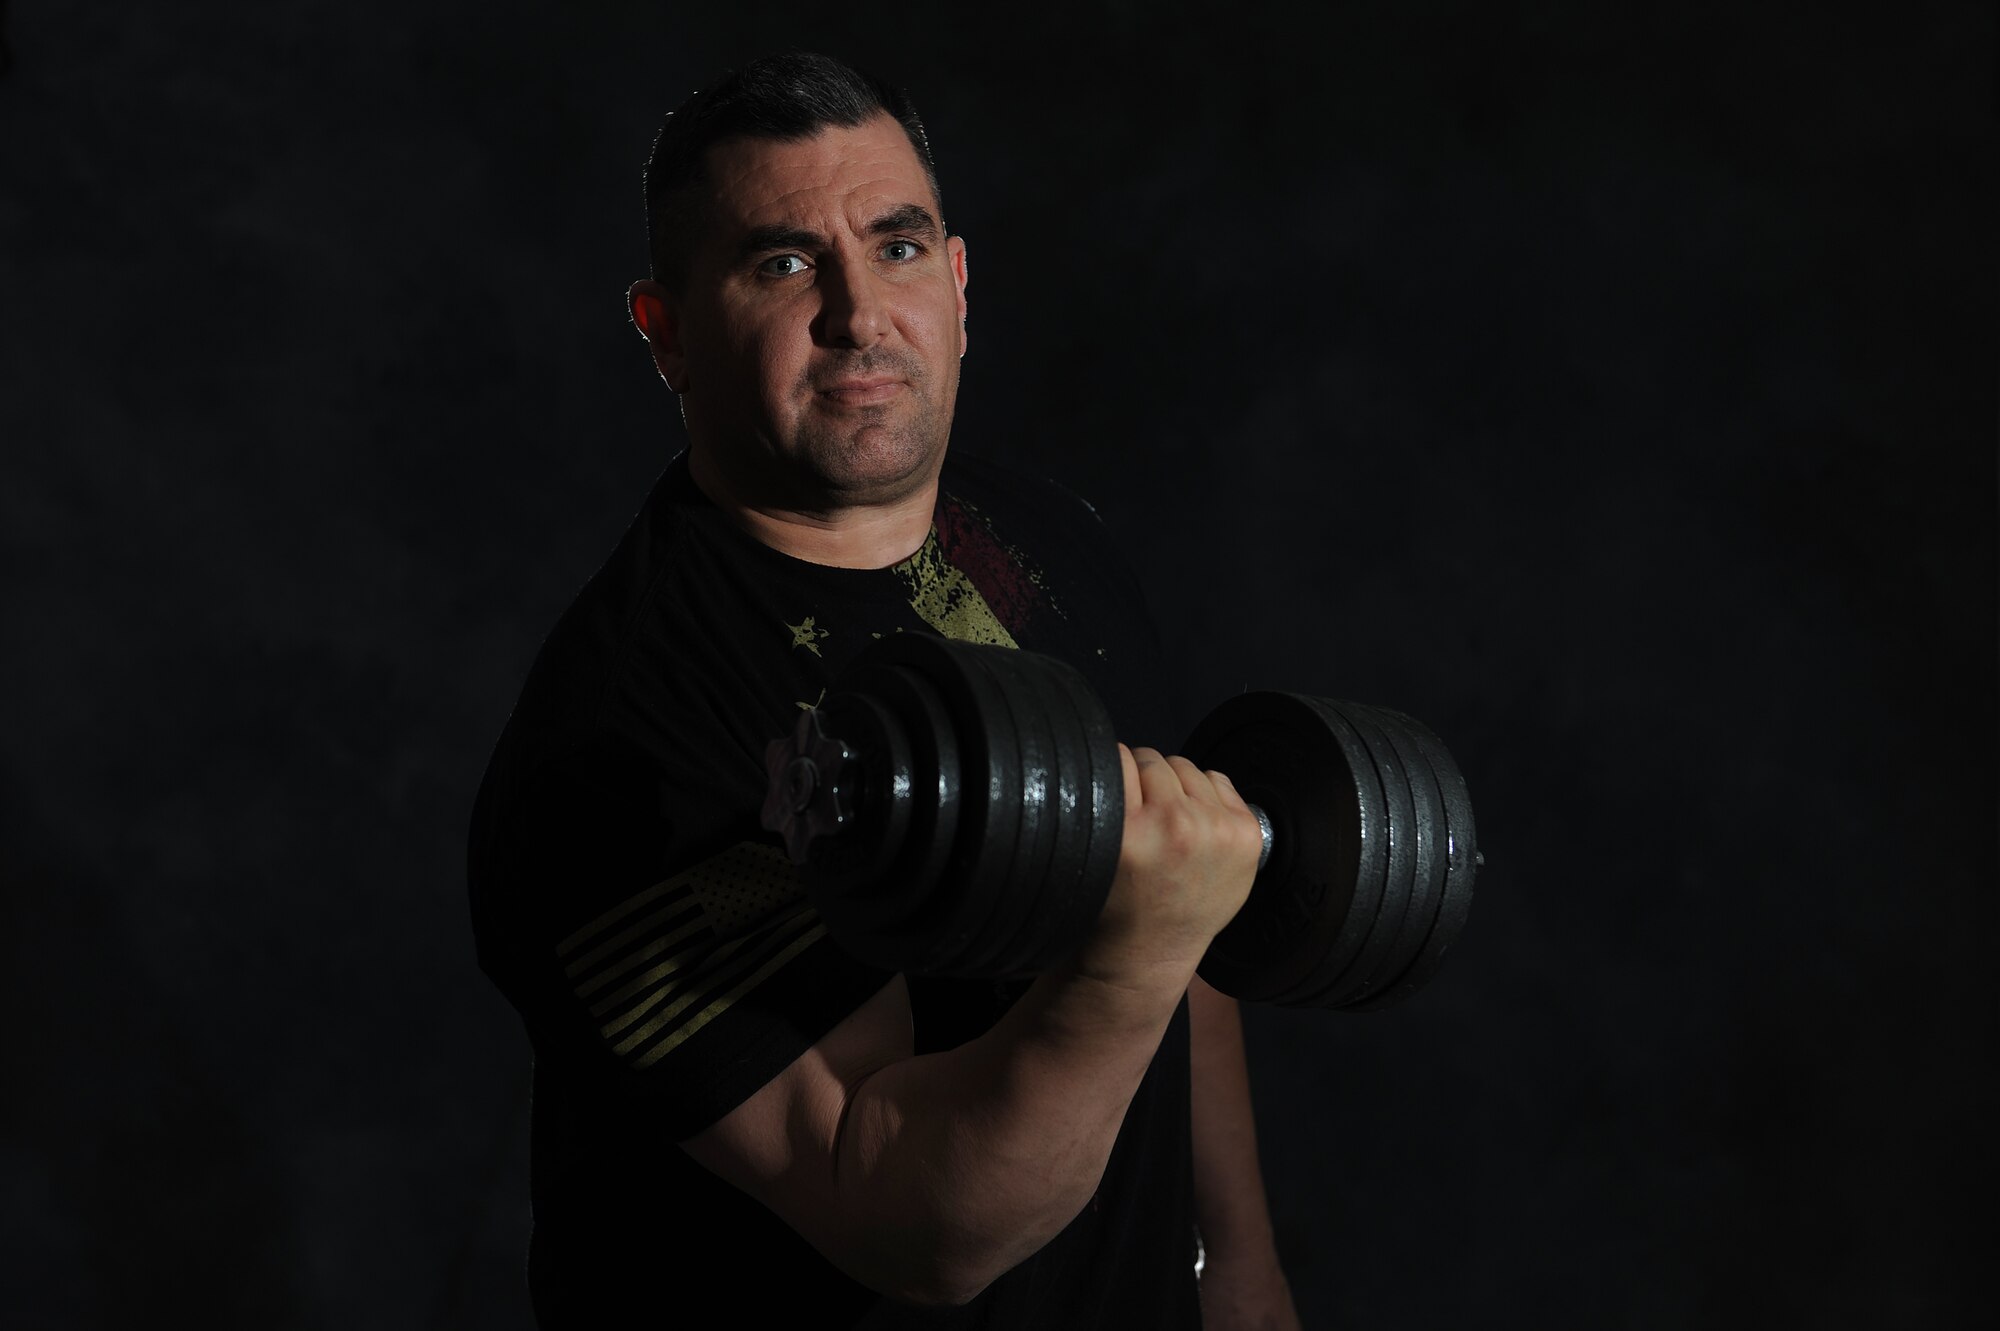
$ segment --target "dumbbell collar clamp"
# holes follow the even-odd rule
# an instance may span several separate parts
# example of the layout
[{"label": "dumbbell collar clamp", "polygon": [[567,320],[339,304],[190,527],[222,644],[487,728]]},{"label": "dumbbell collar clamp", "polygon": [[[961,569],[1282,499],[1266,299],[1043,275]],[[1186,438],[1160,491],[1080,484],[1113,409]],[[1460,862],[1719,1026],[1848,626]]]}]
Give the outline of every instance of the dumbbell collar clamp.
[{"label": "dumbbell collar clamp", "polygon": [[814,839],[841,831],[854,821],[853,778],[859,771],[857,755],[845,742],[824,732],[818,708],[802,711],[791,737],[771,740],[766,748],[767,792],[761,815],[762,826],[782,836],[789,857],[795,865],[805,865]]}]

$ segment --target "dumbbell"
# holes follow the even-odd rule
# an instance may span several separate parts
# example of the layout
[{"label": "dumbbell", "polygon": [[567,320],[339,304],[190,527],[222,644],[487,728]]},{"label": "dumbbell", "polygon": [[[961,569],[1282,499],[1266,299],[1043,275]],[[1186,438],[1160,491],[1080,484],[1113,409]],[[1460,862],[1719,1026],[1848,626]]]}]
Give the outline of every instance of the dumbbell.
[{"label": "dumbbell", "polygon": [[[917,974],[1004,978],[1041,971],[1073,952],[1088,934],[1112,885],[1122,837],[1123,775],[1109,714],[1083,677],[1066,663],[1038,654],[905,633],[879,639],[768,752],[764,826],[782,835],[831,934],[855,955],[882,968]],[[1180,751],[1202,768],[1223,771],[1260,816],[1266,847],[1248,900],[1204,956],[1198,971],[1211,986],[1241,999],[1292,1006],[1371,1010],[1408,995],[1430,978],[1465,924],[1478,857],[1470,799],[1455,762],[1429,729],[1389,709],[1289,693],[1251,692],[1225,701],[1199,723]]]}]

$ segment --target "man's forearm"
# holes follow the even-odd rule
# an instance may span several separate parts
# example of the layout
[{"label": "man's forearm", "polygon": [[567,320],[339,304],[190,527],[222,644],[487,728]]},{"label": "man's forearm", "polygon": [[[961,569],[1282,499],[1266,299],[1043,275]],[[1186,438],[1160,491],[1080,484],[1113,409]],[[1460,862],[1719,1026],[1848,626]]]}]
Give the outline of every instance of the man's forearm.
[{"label": "man's forearm", "polygon": [[853,1279],[913,1303],[963,1302],[1037,1251],[1074,1219],[1099,1185],[1123,1120],[1202,954],[1249,894],[1261,839],[1257,821],[1226,779],[1180,758],[1120,746],[1126,806],[1118,868],[1088,938],[1068,964],[1044,973],[988,1032],[957,1049],[919,1057],[910,1053],[907,994],[900,982],[887,986],[750,1099],[684,1146],[710,1169],[760,1198]]},{"label": "man's forearm", "polygon": [[914,1302],[963,1302],[1047,1243],[1087,1204],[1096,1189],[1127,1110],[1192,973],[1192,962],[1183,970],[1167,966],[1140,983],[1118,984],[1070,970],[1043,974],[989,1033],[954,1050],[903,1060],[873,1073],[851,1093],[837,1150],[838,1191],[862,1249],[848,1256],[881,1287]]},{"label": "man's forearm", "polygon": [[1194,1153],[1196,1220],[1209,1251],[1270,1253],[1273,1249],[1272,1229],[1259,1164],[1246,1057],[1237,1002],[1213,989],[1197,977],[1189,986],[1192,1080],[1192,1126]]},{"label": "man's forearm", "polygon": [[1240,1016],[1236,1002],[1196,978],[1189,988],[1196,1221],[1207,1253],[1200,1289],[1204,1325],[1222,1330],[1299,1331],[1300,1323],[1277,1253],[1259,1166]]}]

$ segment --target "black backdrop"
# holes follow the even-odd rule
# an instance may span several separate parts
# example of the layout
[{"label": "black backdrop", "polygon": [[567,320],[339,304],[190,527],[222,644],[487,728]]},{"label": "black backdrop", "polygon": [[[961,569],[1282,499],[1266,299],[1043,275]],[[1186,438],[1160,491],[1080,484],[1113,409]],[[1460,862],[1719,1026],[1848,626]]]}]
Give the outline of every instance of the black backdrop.
[{"label": "black backdrop", "polygon": [[1204,707],[1249,683],[1386,702],[1431,722],[1466,767],[1489,860],[1468,932],[1438,981],[1405,1007],[1365,1018],[1255,1010],[1247,1021],[1278,1237],[1309,1326],[1943,1326],[1966,1313],[1991,1253],[1995,716],[1993,22],[1987,6],[1886,7],[1875,19],[1705,6],[1382,4],[1318,10],[1077,0],[1048,10],[356,1],[94,6],[27,1],[0,14],[13,59],[0,84],[0,464],[6,627],[0,983],[8,1024],[0,1198],[9,1325],[139,1326],[176,1308],[217,1327],[522,1326],[527,1047],[474,966],[463,904],[462,833],[477,777],[541,634],[608,548],[682,435],[621,304],[645,260],[637,173],[661,114],[719,66],[786,44],[826,49],[911,87],[934,131],[950,224],[970,238],[972,337],[955,446],[1004,456],[1091,496],[1126,543]]}]

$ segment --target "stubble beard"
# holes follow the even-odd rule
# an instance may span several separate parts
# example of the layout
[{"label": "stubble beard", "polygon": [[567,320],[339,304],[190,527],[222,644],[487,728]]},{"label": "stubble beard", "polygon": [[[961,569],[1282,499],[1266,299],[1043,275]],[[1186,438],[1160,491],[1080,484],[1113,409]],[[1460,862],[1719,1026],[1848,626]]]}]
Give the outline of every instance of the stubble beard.
[{"label": "stubble beard", "polygon": [[[896,372],[906,376],[905,390],[892,401],[848,411],[817,410],[810,379],[801,383],[803,394],[812,406],[803,414],[790,449],[803,487],[821,495],[832,507],[877,506],[904,500],[934,480],[948,442],[956,384],[956,362],[950,366],[951,383],[940,384],[909,364],[844,366],[844,374]],[[934,390],[944,388],[944,401]]]}]

